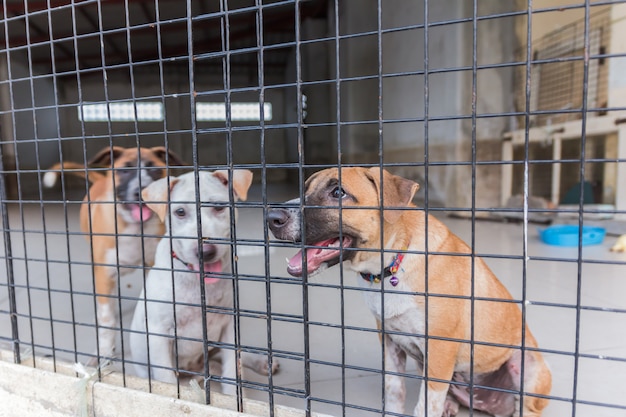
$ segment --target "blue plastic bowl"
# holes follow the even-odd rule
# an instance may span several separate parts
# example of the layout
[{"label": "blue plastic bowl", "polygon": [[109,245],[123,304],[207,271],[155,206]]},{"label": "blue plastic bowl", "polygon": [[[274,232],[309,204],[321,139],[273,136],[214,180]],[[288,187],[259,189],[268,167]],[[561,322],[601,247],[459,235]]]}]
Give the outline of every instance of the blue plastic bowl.
[{"label": "blue plastic bowl", "polygon": [[[579,245],[579,226],[573,225],[554,225],[544,229],[539,229],[540,236],[543,242],[547,244],[561,246],[568,246],[570,247]],[[606,233],[606,229],[601,227],[583,226],[582,235],[582,246],[587,245],[600,244],[604,240]]]}]

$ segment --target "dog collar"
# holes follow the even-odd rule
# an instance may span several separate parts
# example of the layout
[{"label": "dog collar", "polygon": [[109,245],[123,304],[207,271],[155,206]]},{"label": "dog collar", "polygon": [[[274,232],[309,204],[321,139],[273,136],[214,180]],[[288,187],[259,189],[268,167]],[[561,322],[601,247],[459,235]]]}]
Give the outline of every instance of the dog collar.
[{"label": "dog collar", "polygon": [[404,257],[405,253],[398,253],[392,260],[391,264],[384,269],[381,274],[374,274],[360,273],[361,277],[365,280],[371,283],[377,284],[381,282],[381,280],[391,276],[390,281],[391,285],[395,287],[398,284],[399,280],[396,274]]},{"label": "dog collar", "polygon": [[[186,262],[179,258],[176,253],[173,250],[171,253],[173,259],[177,260],[183,264],[188,270],[198,273],[201,272],[195,270],[192,264]],[[205,280],[205,284],[209,284],[213,283],[216,278],[210,278],[205,276],[204,279]]]},{"label": "dog collar", "polygon": [[171,253],[173,259],[175,259],[182,263],[182,264],[190,270],[192,271],[194,270],[192,264],[186,262],[179,258],[173,250]]}]

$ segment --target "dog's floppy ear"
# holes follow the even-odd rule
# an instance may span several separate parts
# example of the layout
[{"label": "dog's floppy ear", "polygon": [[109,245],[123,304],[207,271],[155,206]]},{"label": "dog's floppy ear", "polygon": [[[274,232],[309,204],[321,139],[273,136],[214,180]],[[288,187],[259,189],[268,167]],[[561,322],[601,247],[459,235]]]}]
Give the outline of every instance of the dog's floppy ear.
[{"label": "dog's floppy ear", "polygon": [[[384,207],[396,208],[401,208],[409,206],[420,185],[415,182],[390,173],[386,170],[382,170],[383,186],[383,201]],[[373,167],[366,171],[366,176],[375,184],[378,195],[380,196],[381,189],[380,185],[381,169],[377,167]],[[403,210],[394,209],[384,210],[383,216],[385,220],[390,223],[394,223],[403,215]]]},{"label": "dog's floppy ear", "polygon": [[[242,169],[234,169],[232,172],[232,178],[233,190],[237,198],[243,201],[247,199],[248,190],[252,182],[253,175],[251,171]],[[213,175],[217,177],[224,185],[228,186],[229,176],[229,170],[218,170],[213,172]]]},{"label": "dog's floppy ear", "polygon": [[177,154],[163,146],[159,146],[157,147],[153,147],[149,149],[155,154],[155,156],[159,159],[165,163],[169,165],[178,166],[182,166],[187,165]]},{"label": "dog's floppy ear", "polygon": [[125,150],[125,148],[117,146],[113,146],[111,147],[107,147],[98,152],[96,155],[89,160],[87,165],[106,166],[112,166],[112,162],[120,156]]},{"label": "dog's floppy ear", "polygon": [[169,196],[175,186],[179,181],[179,179],[174,177],[162,178],[148,185],[142,192],[142,200],[150,209],[156,213],[161,220],[163,222],[167,213]]}]

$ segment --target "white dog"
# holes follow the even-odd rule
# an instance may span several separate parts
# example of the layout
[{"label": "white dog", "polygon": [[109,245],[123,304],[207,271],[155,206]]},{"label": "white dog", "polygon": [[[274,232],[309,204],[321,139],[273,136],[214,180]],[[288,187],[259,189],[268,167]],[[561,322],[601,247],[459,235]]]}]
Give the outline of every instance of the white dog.
[{"label": "white dog", "polygon": [[[209,310],[206,314],[207,341],[226,343],[230,348],[220,349],[222,356],[222,376],[233,381],[236,374],[236,357],[234,344],[233,297],[231,254],[231,220],[229,202],[229,171],[198,172],[200,201],[214,206],[200,208],[200,220],[196,200],[196,178],[193,172],[156,181],[142,192],[143,200],[166,223],[166,234],[157,247],[154,267],[147,276],[145,288],[136,307],[131,329],[130,344],[137,375],[171,383],[178,381],[175,369],[201,372],[204,364],[203,325],[201,311],[201,278],[203,269],[206,301]],[[252,180],[252,173],[247,170],[233,170],[232,175],[232,187],[235,199],[245,200]],[[242,354],[242,364],[259,373],[268,375],[268,358],[262,355]],[[222,392],[229,394],[235,394],[235,385],[222,382]],[[202,248],[199,254],[198,234],[201,226]],[[272,372],[278,371],[278,364],[274,360]],[[211,354],[216,350],[211,346],[207,346]]]}]

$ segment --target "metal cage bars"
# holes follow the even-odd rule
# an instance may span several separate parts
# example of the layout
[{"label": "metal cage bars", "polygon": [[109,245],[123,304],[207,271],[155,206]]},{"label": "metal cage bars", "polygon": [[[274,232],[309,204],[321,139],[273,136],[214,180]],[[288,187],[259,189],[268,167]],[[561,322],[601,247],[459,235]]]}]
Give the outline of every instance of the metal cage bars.
[{"label": "metal cage bars", "polygon": [[[626,310],[618,308],[607,308],[584,305],[581,298],[582,274],[583,263],[607,263],[621,265],[625,262],[587,259],[583,256],[582,247],[579,246],[577,259],[532,256],[528,255],[528,214],[535,211],[528,207],[527,201],[529,196],[528,181],[528,173],[533,163],[573,163],[587,160],[582,146],[581,159],[536,161],[530,160],[528,148],[529,140],[525,142],[525,157],[523,161],[478,161],[476,153],[476,122],[482,118],[505,117],[524,117],[527,132],[531,116],[559,115],[566,114],[581,114],[584,132],[587,113],[598,111],[617,111],[626,109],[597,106],[591,109],[584,98],[580,109],[569,109],[531,110],[531,81],[530,70],[531,66],[564,61],[562,58],[548,58],[534,59],[532,52],[532,42],[530,34],[532,29],[532,19],[528,18],[527,28],[528,42],[525,59],[520,59],[514,62],[479,65],[477,58],[477,48],[476,37],[477,25],[480,20],[528,16],[537,13],[545,13],[557,10],[556,8],[534,9],[530,1],[526,10],[487,16],[477,16],[477,2],[473,3],[472,17],[438,22],[429,22],[429,4],[425,2],[424,7],[425,23],[401,28],[384,29],[382,22],[382,1],[378,0],[377,30],[351,34],[340,34],[339,19],[339,2],[334,2],[332,6],[335,22],[334,35],[319,39],[301,39],[300,2],[285,1],[268,4],[263,4],[257,0],[253,6],[229,11],[227,1],[220,1],[220,12],[193,16],[191,0],[186,2],[186,17],[161,23],[157,15],[155,21],[160,47],[163,36],[161,28],[173,23],[185,23],[189,35],[187,40],[188,54],[168,59],[187,63],[189,90],[183,93],[191,101],[191,125],[189,129],[178,128],[170,129],[167,122],[163,120],[162,131],[165,143],[168,147],[168,135],[185,133],[191,135],[194,146],[192,167],[196,172],[209,168],[201,163],[198,153],[199,135],[222,133],[226,135],[227,149],[227,160],[220,166],[230,170],[237,168],[254,168],[262,171],[262,202],[237,203],[236,207],[261,209],[265,215],[270,202],[267,196],[267,172],[273,169],[289,167],[297,169],[299,177],[299,193],[303,202],[305,169],[314,169],[329,166],[324,164],[307,164],[301,152],[296,163],[267,163],[264,151],[260,163],[242,164],[235,163],[232,157],[235,151],[232,139],[233,133],[248,131],[258,132],[261,138],[261,146],[264,147],[265,132],[273,130],[292,129],[297,130],[297,141],[300,149],[304,149],[304,128],[329,127],[336,129],[338,162],[335,166],[378,166],[388,168],[400,166],[412,166],[424,168],[425,181],[428,185],[430,167],[468,165],[472,171],[472,207],[429,207],[427,203],[423,210],[427,213],[440,213],[452,211],[468,212],[471,218],[472,240],[470,244],[472,263],[477,255],[487,259],[514,259],[523,261],[523,294],[521,300],[514,300],[525,312],[525,307],[529,301],[525,292],[527,263],[531,261],[574,262],[577,268],[577,299],[575,304],[531,301],[532,305],[536,305],[572,309],[576,312],[577,320],[576,340],[579,336],[580,313],[586,310],[600,310],[623,314]],[[266,225],[263,226],[263,239],[238,238],[233,224],[232,227],[233,241],[227,242],[233,249],[233,287],[235,291],[235,300],[238,300],[237,290],[240,281],[259,281],[264,284],[268,295],[266,304],[267,314],[267,352],[279,358],[294,358],[303,362],[304,372],[304,388],[291,390],[276,385],[270,377],[267,385],[246,385],[268,391],[270,404],[276,402],[275,393],[300,397],[305,400],[305,409],[310,412],[316,403],[334,403],[333,401],[313,395],[311,387],[311,366],[321,364],[340,367],[342,372],[342,392],[339,404],[342,414],[347,414],[349,410],[378,411],[347,402],[345,369],[360,369],[347,363],[344,350],[339,363],[330,363],[312,358],[309,349],[309,328],[317,326],[331,327],[340,329],[342,343],[345,347],[346,330],[379,333],[376,329],[353,327],[345,324],[344,295],[345,291],[364,291],[344,281],[344,269],[339,270],[340,282],[337,286],[312,282],[305,278],[302,283],[270,275],[270,247],[294,247],[294,245],[282,244],[272,241]],[[121,32],[125,32],[129,62],[123,64],[107,65],[104,50],[100,53],[101,67],[60,72],[55,70],[54,49],[55,42],[70,41],[74,43],[75,50],[78,50],[78,41],[94,34],[80,34],[76,27],[75,5],[65,5],[55,6],[50,9],[27,12],[23,16],[7,17],[7,4],[4,5],[5,53],[8,63],[9,79],[0,83],[12,92],[14,84],[22,81],[30,83],[32,106],[19,108],[20,111],[28,111],[32,113],[33,121],[37,119],[37,110],[54,110],[59,120],[59,110],[74,108],[76,103],[60,103],[57,84],[66,77],[76,76],[78,88],[79,104],[83,102],[81,98],[83,79],[94,73],[103,72],[105,101],[112,102],[117,100],[108,98],[107,72],[129,68],[131,101],[136,102],[146,99],[157,99],[164,103],[166,99],[180,97],[181,93],[166,93],[164,83],[164,59],[159,47],[159,58],[149,61],[133,63],[131,41],[133,30],[149,27],[151,24],[132,26],[126,14],[126,28],[105,30],[102,21],[102,2],[91,2],[98,5],[98,30],[97,34],[103,43],[105,35]],[[50,351],[56,361],[56,352],[70,353],[76,361],[79,353],[75,342],[73,351],[67,351],[54,345],[54,324],[57,320],[53,319],[51,294],[60,290],[54,289],[50,282],[50,271],[46,274],[48,279],[44,287],[30,285],[28,267],[26,267],[26,285],[14,284],[12,277],[15,273],[12,267],[13,261],[27,262],[39,262],[48,265],[61,262],[48,259],[48,250],[41,256],[32,254],[26,245],[26,234],[33,233],[43,236],[45,248],[48,235],[65,235],[68,255],[70,251],[70,236],[82,234],[69,231],[72,221],[68,215],[68,208],[77,202],[68,201],[65,190],[66,184],[62,182],[62,199],[46,201],[51,204],[59,204],[63,205],[65,232],[50,231],[46,227],[48,219],[45,215],[42,186],[38,184],[38,199],[22,198],[22,190],[25,186],[20,179],[20,174],[29,173],[38,175],[46,171],[39,161],[39,153],[37,152],[37,167],[33,169],[24,169],[20,167],[20,154],[16,147],[15,168],[8,169],[2,168],[2,173],[6,175],[16,175],[18,191],[17,206],[21,214],[20,229],[11,228],[8,206],[16,203],[7,196],[6,184],[2,186],[4,239],[8,280],[6,286],[12,309],[4,314],[10,317],[13,343],[16,361],[20,361],[19,345],[29,345],[33,353],[39,350]],[[475,241],[477,218],[475,214],[517,210],[498,208],[482,208],[476,206],[476,169],[481,166],[507,163],[524,165],[524,191],[525,203],[521,211],[524,219],[523,242],[523,251],[522,256],[475,253]],[[258,125],[246,126],[233,126],[228,116],[225,126],[200,128],[193,117],[195,97],[226,96],[226,103],[232,102],[231,95],[239,93],[259,93],[262,110],[265,92],[280,89],[295,88],[297,99],[296,103],[298,119],[294,122],[266,123],[262,116]],[[499,68],[517,67],[526,71],[525,94],[525,109],[488,114],[479,114],[476,105],[476,77],[479,70]],[[430,28],[463,23],[470,23],[472,27],[472,65],[458,68],[431,68],[429,64],[428,42]],[[469,71],[472,75],[472,114],[445,116],[431,116],[429,112],[429,77],[434,74]],[[472,126],[472,154],[471,161],[443,162],[430,161],[428,135],[430,123],[461,119],[470,121]],[[424,76],[424,117],[396,119],[390,120],[384,118],[382,98],[383,94],[383,80],[395,77],[404,77],[414,75]],[[424,33],[424,70],[390,73],[384,73],[382,66],[382,39],[385,34],[412,29],[422,29]],[[412,163],[390,163],[384,161],[383,128],[387,123],[420,122],[424,125],[425,138],[424,161]],[[31,43],[29,38],[30,30],[26,29],[27,39],[25,45],[11,47],[8,24],[23,18],[28,25],[29,18],[41,14],[46,14],[49,24],[49,38],[53,40],[51,11],[64,8],[71,10],[73,17],[72,35],[61,39]],[[378,83],[379,99],[377,105],[377,120],[343,121],[341,110],[341,85],[347,82],[373,80]],[[342,40],[372,36],[376,36],[377,46],[378,74],[341,78],[340,57],[340,44]],[[368,164],[358,164],[344,163],[341,156],[343,136],[340,128],[353,125],[375,125],[378,129],[379,138],[378,145],[379,159]],[[33,320],[47,321],[46,317],[38,317],[32,313],[29,305],[28,314],[18,313],[16,306],[15,289],[25,289],[29,294],[33,290],[48,292],[50,331],[52,335],[52,341],[50,346],[36,344],[33,334]],[[302,70],[303,66],[301,49],[308,45],[323,42],[335,42],[335,77],[317,81],[308,81],[303,79]],[[335,104],[336,108],[335,121],[309,123],[304,121],[301,97],[305,88],[325,85],[330,87],[335,86],[336,97]],[[263,45],[263,14],[266,9],[285,6],[294,7],[295,25],[295,39],[291,42],[286,42],[274,45]],[[341,320],[339,325],[313,321],[308,315],[309,290],[315,287],[337,289],[341,294]],[[265,84],[263,57],[266,52],[275,49],[294,49],[296,64],[296,82],[269,85]],[[28,59],[28,76],[14,78],[11,73],[10,56],[13,51],[24,51],[29,55],[32,47],[49,44],[52,57],[52,71],[48,74],[37,75],[34,70],[32,60]],[[271,296],[271,280],[275,282],[291,285],[302,285],[303,312],[301,316],[295,316],[272,311]],[[302,323],[304,346],[302,354],[272,349],[272,322],[281,320]],[[255,31],[258,44],[254,47],[232,49],[229,43],[229,18],[235,15],[254,12],[258,23]],[[194,31],[192,24],[219,18],[222,43],[220,52],[194,54],[194,45],[191,35]],[[232,87],[230,79],[233,55],[255,53],[259,59],[257,68],[259,85],[251,87]],[[198,66],[203,60],[220,59],[223,66],[223,88],[206,91],[197,91],[195,76]],[[135,95],[133,69],[147,64],[157,64],[159,69],[160,94],[139,97]],[[237,245],[264,247],[264,275],[249,275],[237,272]],[[53,79],[55,103],[47,105],[36,105],[34,82],[49,78]],[[609,51],[585,57],[581,56],[570,57],[566,61],[580,62],[584,65],[583,97],[587,96],[589,60],[622,57]],[[62,141],[81,143],[84,161],[87,161],[87,141],[85,124],[81,121],[81,135],[62,135],[61,126],[57,124],[57,132]],[[38,204],[41,211],[41,230],[28,226],[25,221],[25,205]],[[30,320],[30,342],[20,342],[21,338],[17,332],[17,321],[19,317]],[[584,4],[567,6],[564,9],[585,8],[585,48],[589,49],[589,23],[591,6],[588,2]],[[573,355],[576,368],[580,358],[600,358],[599,356],[582,353],[577,342],[574,352],[553,351],[558,355]],[[233,312],[236,318],[236,336],[241,333],[239,318],[247,316],[255,317],[259,312],[243,311],[236,302]],[[21,144],[32,143],[36,148],[39,144],[49,141],[57,142],[62,159],[61,140],[56,138],[50,139],[38,138],[36,133],[33,139],[20,139]],[[10,235],[16,231],[23,241],[23,257],[15,256],[12,251],[15,240]],[[110,121],[107,124],[107,134],[98,135],[102,139],[108,139],[111,145],[119,138],[127,136],[115,133]],[[569,401],[573,404],[585,402],[577,398],[577,380],[578,370],[574,374],[572,398],[554,398],[563,401]],[[143,138],[153,136],[155,132],[142,132],[135,121],[134,136],[137,147],[141,144]],[[238,408],[242,409],[243,387],[246,383],[239,374],[237,380],[239,399]],[[69,281],[74,282],[70,265],[81,264],[88,266],[89,262],[67,260]],[[607,163],[624,163],[622,159],[606,158],[594,158],[592,162]],[[17,109],[11,101],[11,108],[2,111],[1,115],[11,117]],[[578,214],[578,224],[583,225],[583,203],[581,198]],[[69,294],[91,295],[86,292],[75,291],[70,285]],[[450,297],[445,294],[431,294],[426,291],[426,297]],[[621,357],[602,358],[623,363],[626,359]],[[80,68],[79,55],[74,53],[75,67]],[[622,405],[598,404],[596,405],[625,409]],[[584,164],[581,164],[580,174],[581,184],[584,179]],[[208,361],[204,371],[204,377],[209,378]],[[384,379],[384,364],[381,359],[381,379]],[[13,118],[13,134],[16,139],[18,135]],[[128,360],[122,354],[121,363],[124,367]],[[2,145],[11,145],[12,141],[4,139]],[[120,320],[119,332],[125,332],[123,324]],[[440,254],[429,251],[427,246],[425,254],[434,255]],[[593,5],[609,5],[614,2],[604,2]],[[71,324],[77,321],[72,314],[72,319],[66,323]],[[118,303],[119,308],[125,296],[120,296]],[[409,378],[423,379],[419,376],[405,375]],[[623,214],[622,210],[614,210],[613,214]],[[241,348],[238,340],[233,348]],[[303,249],[308,248],[303,244],[296,247]],[[385,287],[383,293],[394,290]],[[572,415],[576,415],[575,405],[572,409]],[[426,201],[428,201],[428,187],[426,187]],[[431,338],[426,330],[424,337]],[[470,344],[480,343],[471,339]],[[207,386],[207,402],[209,399],[208,384]],[[385,335],[384,322],[383,329],[380,333]],[[196,200],[200,202],[199,191]],[[552,210],[536,209],[543,212]],[[555,213],[563,210],[552,209]],[[112,265],[120,270],[117,263]],[[211,308],[203,305],[204,310]],[[582,139],[584,145],[585,137],[584,133]],[[423,380],[428,380],[427,373]],[[232,197],[233,190],[231,186],[230,191]],[[206,331],[203,338],[206,342]],[[233,204],[229,210],[235,209]],[[159,7],[154,9],[158,13]],[[74,341],[78,337],[74,334]],[[381,252],[381,265],[383,257]]]}]

